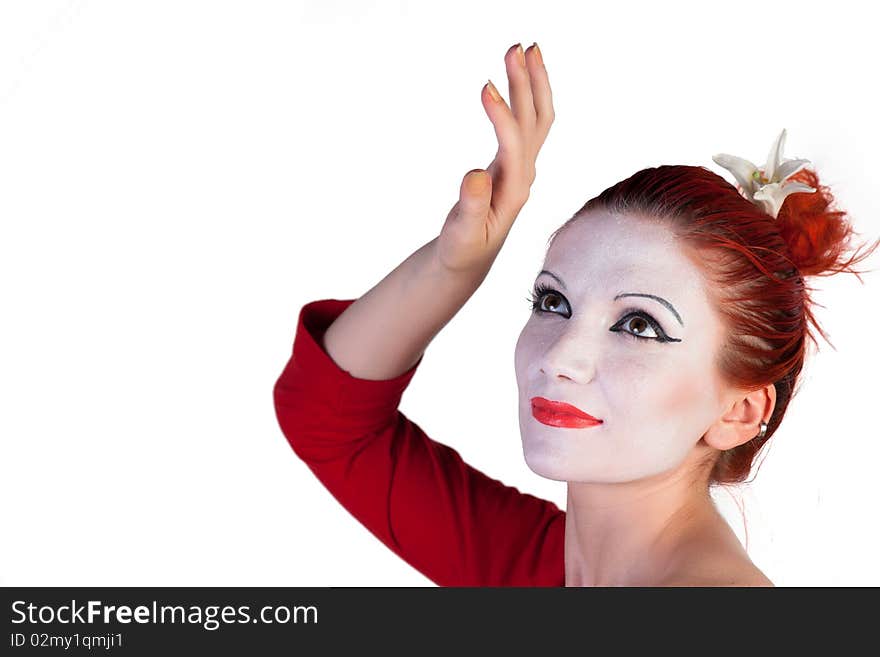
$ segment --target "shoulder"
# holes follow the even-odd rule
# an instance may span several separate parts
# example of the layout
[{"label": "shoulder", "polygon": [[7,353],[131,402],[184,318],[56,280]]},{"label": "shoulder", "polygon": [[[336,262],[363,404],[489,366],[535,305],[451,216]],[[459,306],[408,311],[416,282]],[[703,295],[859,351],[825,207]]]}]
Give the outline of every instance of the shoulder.
[{"label": "shoulder", "polygon": [[693,531],[686,540],[682,541],[675,549],[676,558],[659,580],[657,586],[670,587],[678,586],[699,587],[775,587],[773,583],[751,560],[739,540],[722,517],[716,516],[714,521],[708,522]]},{"label": "shoulder", "polygon": [[748,557],[737,555],[712,555],[700,559],[670,573],[660,581],[657,586],[664,587],[775,587],[773,583]]}]

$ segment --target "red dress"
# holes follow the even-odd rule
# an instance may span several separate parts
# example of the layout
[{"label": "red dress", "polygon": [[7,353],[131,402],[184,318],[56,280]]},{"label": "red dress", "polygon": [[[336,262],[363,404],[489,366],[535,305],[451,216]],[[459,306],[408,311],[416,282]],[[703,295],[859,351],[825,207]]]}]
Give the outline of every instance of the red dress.
[{"label": "red dress", "polygon": [[565,514],[555,504],[507,486],[465,463],[457,451],[430,438],[398,409],[402,395],[422,360],[397,378],[375,381],[356,378],[337,366],[320,345],[324,331],[355,299],[311,301],[301,308],[291,357],[273,388],[274,401],[278,423],[294,452],[347,510],[396,554],[439,586],[564,586],[564,536]]}]

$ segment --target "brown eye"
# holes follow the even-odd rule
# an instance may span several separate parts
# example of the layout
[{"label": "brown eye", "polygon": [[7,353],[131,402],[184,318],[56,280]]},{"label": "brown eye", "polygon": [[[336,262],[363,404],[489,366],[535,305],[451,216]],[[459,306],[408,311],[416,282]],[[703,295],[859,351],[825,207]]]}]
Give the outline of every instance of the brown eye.
[{"label": "brown eye", "polygon": [[673,341],[679,341],[667,337],[656,321],[651,318],[640,311],[632,310],[610,330],[623,333],[637,340],[653,340],[662,342]]},{"label": "brown eye", "polygon": [[557,310],[568,307],[568,303],[564,296],[543,285],[539,284],[535,287],[529,299],[530,304],[534,312],[542,313],[550,315],[558,315]]},{"label": "brown eye", "polygon": [[626,323],[634,333],[641,336],[649,329],[653,330],[649,323],[643,318],[638,316],[634,316]]},{"label": "brown eye", "polygon": [[557,294],[553,293],[546,293],[543,298],[545,301],[549,299],[547,302],[546,307],[547,310],[554,310],[558,309],[561,304],[561,299]]}]

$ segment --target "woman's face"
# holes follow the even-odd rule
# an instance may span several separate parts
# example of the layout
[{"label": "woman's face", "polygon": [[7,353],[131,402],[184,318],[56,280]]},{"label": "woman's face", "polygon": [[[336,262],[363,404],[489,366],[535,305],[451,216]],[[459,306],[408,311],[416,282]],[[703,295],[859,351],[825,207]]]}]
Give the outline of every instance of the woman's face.
[{"label": "woman's face", "polygon": [[[534,281],[552,290],[538,296],[539,309],[533,312],[519,336],[515,351],[515,366],[519,395],[519,418],[526,464],[537,474],[554,480],[584,482],[623,482],[658,474],[680,465],[706,431],[725,411],[714,358],[723,338],[720,319],[711,307],[699,269],[685,256],[669,229],[657,222],[633,216],[612,215],[603,211],[591,211],[560,231],[549,250],[543,267],[561,280],[542,272]],[[532,398],[566,402],[602,421],[598,425],[579,428],[551,426],[533,417]],[[642,296],[621,295],[653,295],[669,303]]]}]

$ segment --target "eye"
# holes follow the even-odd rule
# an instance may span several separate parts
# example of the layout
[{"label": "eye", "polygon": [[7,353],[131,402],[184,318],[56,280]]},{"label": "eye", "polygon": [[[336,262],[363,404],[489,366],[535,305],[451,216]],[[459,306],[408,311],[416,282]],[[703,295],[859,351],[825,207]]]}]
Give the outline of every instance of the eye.
[{"label": "eye", "polygon": [[568,307],[568,303],[564,296],[543,284],[537,284],[528,299],[533,311],[550,312],[554,312],[543,305],[544,297],[549,297],[551,301],[549,303],[549,308],[557,309],[562,304]]},{"label": "eye", "polygon": [[[621,332],[638,339],[652,339],[658,341],[669,341],[669,339],[651,316],[641,311],[627,311],[630,313],[609,330],[616,332]],[[627,330],[622,330],[618,327],[625,327]]]},{"label": "eye", "polygon": [[[667,336],[657,321],[649,314],[636,308],[630,308],[625,311],[625,316],[608,331],[623,333],[637,340],[652,340],[658,342],[680,342],[681,340]],[[556,310],[563,306],[568,308],[569,304],[563,295],[543,284],[537,284],[528,300],[534,312],[557,314]]]}]

